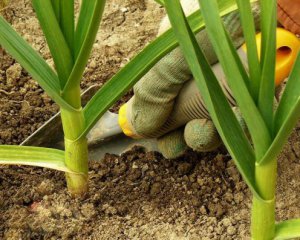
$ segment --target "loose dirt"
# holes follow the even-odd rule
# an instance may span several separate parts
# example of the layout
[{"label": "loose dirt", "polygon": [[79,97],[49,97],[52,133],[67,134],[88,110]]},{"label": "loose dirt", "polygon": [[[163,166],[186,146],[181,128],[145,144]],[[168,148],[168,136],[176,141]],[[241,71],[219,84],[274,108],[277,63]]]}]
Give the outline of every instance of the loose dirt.
[{"label": "loose dirt", "polygon": [[[63,173],[40,168],[0,166],[0,239],[157,239],[249,239],[249,232],[251,199],[249,191],[237,171],[232,160],[224,148],[210,154],[198,154],[190,151],[183,157],[173,160],[164,159],[159,153],[147,152],[141,148],[135,148],[121,156],[107,155],[99,162],[91,161],[89,175],[90,190],[87,196],[81,199],[72,199],[67,192]],[[93,52],[85,73],[82,85],[83,90],[94,83],[101,85],[151,40],[155,37],[160,20],[165,13],[153,0],[112,0],[107,2],[105,13]],[[18,144],[34,131],[45,121],[57,112],[58,108],[40,88],[21,66],[0,49],[0,144]],[[300,130],[297,126],[280,157],[278,171],[279,179],[277,193],[277,220],[300,217],[300,159]],[[53,64],[44,38],[36,20],[29,0],[15,0],[3,13],[13,25],[49,63]]]}]

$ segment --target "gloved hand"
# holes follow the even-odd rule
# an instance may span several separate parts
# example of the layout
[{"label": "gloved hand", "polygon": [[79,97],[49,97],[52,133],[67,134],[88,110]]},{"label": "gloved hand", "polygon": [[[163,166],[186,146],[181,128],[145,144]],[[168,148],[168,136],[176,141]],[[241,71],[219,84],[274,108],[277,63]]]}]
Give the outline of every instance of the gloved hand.
[{"label": "gloved hand", "polygon": [[[174,107],[174,103],[180,91],[185,83],[189,81],[193,81],[191,73],[179,48],[177,48],[156,64],[143,79],[142,78],[134,88],[135,96],[129,101],[130,120],[131,130],[137,135],[144,137],[158,137],[159,148],[165,157],[170,158],[174,158],[183,154],[188,147],[200,152],[210,151],[219,146],[221,141],[215,128],[208,116],[202,119],[196,119],[189,122],[184,127],[168,133],[161,136],[161,128],[169,117]],[[300,34],[300,16],[297,11],[300,6],[300,0],[278,0],[278,21],[288,30],[296,34]],[[241,27],[239,21],[239,16],[238,12],[234,12],[224,17],[224,24],[229,33],[234,41],[235,48],[238,48],[244,41]],[[216,63],[217,58],[209,41],[205,29],[196,35],[197,40],[205,55],[210,64]],[[183,7],[187,14],[193,12],[198,7],[197,0],[189,1],[182,0]],[[255,23],[257,31],[259,29],[259,6],[257,3],[252,6]],[[245,124],[237,108],[233,108],[241,125],[245,128]],[[168,24],[168,20],[164,18],[159,33],[163,32]],[[221,81],[223,88],[228,92],[230,97],[230,90],[225,82]],[[200,106],[193,106],[196,108]]]},{"label": "gloved hand", "polygon": [[[209,117],[201,119],[196,119],[187,123],[186,126],[168,133],[162,136],[157,135],[155,132],[161,128],[168,118],[173,109],[174,103],[183,85],[188,81],[194,81],[190,70],[179,47],[178,47],[158,62],[134,87],[134,96],[127,105],[131,112],[131,116],[130,123],[136,134],[143,137],[158,137],[158,146],[163,155],[168,158],[174,158],[179,156],[184,153],[189,146],[194,150],[203,152],[212,150],[218,147],[221,143],[218,133]],[[237,11],[227,15],[224,19],[225,26],[233,40],[236,48],[240,47],[244,43],[243,34],[239,19],[239,14]],[[198,42],[210,64],[215,64],[217,59],[212,46],[209,41],[206,31],[202,29],[196,36]],[[197,0],[187,0],[182,2],[186,14],[189,14],[196,10],[199,5]],[[259,28],[259,8],[258,4],[253,4],[253,12],[257,29]],[[165,32],[170,25],[167,19],[163,19],[159,33]],[[242,125],[244,124],[238,110],[234,109]]]}]

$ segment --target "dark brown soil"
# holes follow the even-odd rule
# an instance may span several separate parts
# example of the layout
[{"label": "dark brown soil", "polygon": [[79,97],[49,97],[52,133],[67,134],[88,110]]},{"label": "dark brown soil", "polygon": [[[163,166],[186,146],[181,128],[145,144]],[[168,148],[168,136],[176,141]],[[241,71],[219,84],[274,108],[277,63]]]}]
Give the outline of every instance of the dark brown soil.
[{"label": "dark brown soil", "polygon": [[[189,237],[206,236],[210,238],[223,236],[228,238],[236,236],[237,232],[242,233],[247,232],[247,225],[236,226],[239,219],[230,219],[226,217],[228,210],[238,210],[241,206],[247,207],[246,202],[247,190],[229,157],[225,155],[215,153],[198,155],[191,152],[182,158],[175,160],[167,160],[157,153],[145,153],[143,149],[137,148],[124,154],[120,157],[109,155],[99,162],[90,162],[90,191],[86,199],[73,199],[67,194],[63,174],[58,172],[18,167],[2,167],[0,174],[1,191],[0,206],[1,212],[0,219],[1,223],[0,234],[0,239],[133,239],[168,239],[172,237]],[[243,222],[248,223],[248,213],[246,209],[239,218]],[[203,225],[211,227],[203,229]]]},{"label": "dark brown soil", "polygon": [[[158,153],[151,152],[147,154],[142,148],[136,148],[120,156],[108,155],[99,162],[90,161],[90,191],[84,199],[73,199],[67,193],[63,173],[38,168],[18,167],[0,167],[0,239],[7,239],[183,239],[249,239],[249,224],[251,199],[249,191],[237,171],[232,160],[222,148],[219,153],[201,154],[190,152],[180,159],[172,160],[165,159]],[[300,150],[300,138],[295,132],[292,137],[293,144],[291,149],[287,146],[279,161],[279,178],[277,210],[278,219],[285,219],[299,217],[299,178],[300,164],[299,158]]]},{"label": "dark brown soil", "polygon": [[[72,199],[67,192],[63,173],[39,168],[0,166],[0,239],[134,239],[184,240],[191,239],[249,239],[251,196],[249,191],[237,171],[231,158],[223,148],[208,154],[197,154],[189,151],[184,157],[172,161],[165,159],[158,153],[146,153],[142,148],[136,148],[120,156],[108,155],[99,162],[90,161],[89,177],[90,191],[84,199]],[[82,85],[83,89],[95,83],[101,85],[108,79],[146,44],[155,37],[163,11],[153,0],[112,0],[107,2],[106,11],[95,47],[85,73]],[[35,82],[19,65],[0,48],[0,144],[18,144],[58,110],[57,106],[44,94]],[[277,220],[300,217],[300,132],[298,127],[294,132],[279,159],[279,175],[277,205]],[[11,5],[3,13],[13,25],[43,56],[52,65],[52,60],[36,20],[29,0],[13,0]]]}]

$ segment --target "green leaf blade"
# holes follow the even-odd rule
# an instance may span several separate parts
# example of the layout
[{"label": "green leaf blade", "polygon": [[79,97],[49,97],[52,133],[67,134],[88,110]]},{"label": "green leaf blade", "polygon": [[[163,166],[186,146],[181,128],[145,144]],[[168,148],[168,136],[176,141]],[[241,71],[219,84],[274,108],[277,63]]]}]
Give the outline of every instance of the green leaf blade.
[{"label": "green leaf blade", "polygon": [[257,102],[259,93],[261,76],[261,72],[260,65],[257,48],[256,39],[256,34],[255,25],[250,2],[242,0],[237,0],[237,2],[240,14],[241,22],[247,48],[247,55],[249,72],[250,80],[250,90],[253,98],[255,102]]},{"label": "green leaf blade", "polygon": [[284,121],[277,132],[273,141],[270,147],[266,153],[263,158],[261,158],[259,162],[257,163],[261,165],[269,163],[271,160],[276,158],[281,151],[285,143],[287,142],[288,138],[292,131],[294,127],[298,121],[300,117],[300,95],[294,105],[293,103],[293,107],[289,113],[284,119]]},{"label": "green leaf blade", "polygon": [[[109,108],[117,100],[127,91],[146,73],[164,56],[178,46],[178,43],[172,29],[170,29],[145,47],[145,49],[135,57],[111,79],[96,93],[84,109],[84,113],[86,121],[86,128],[82,134],[82,137],[86,135],[98,120]],[[194,32],[198,32],[204,28],[204,22],[199,10],[189,16],[189,22]],[[237,9],[237,7],[234,0],[220,0],[219,11],[220,9],[220,15],[223,16]]]},{"label": "green leaf blade", "polygon": [[165,6],[164,0],[155,0],[156,2],[162,6]]},{"label": "green leaf blade", "polygon": [[293,104],[294,102],[295,104],[300,95],[300,87],[299,89],[300,83],[300,53],[298,53],[298,55],[294,64],[292,71],[288,80],[283,94],[276,112],[275,117],[274,132],[277,133],[286,120],[286,119],[294,107]]},{"label": "green leaf blade", "polygon": [[199,1],[206,24],[208,34],[227,78],[229,86],[232,91],[247,125],[254,144],[257,159],[259,159],[265,154],[271,143],[271,137],[268,129],[249,92],[247,85],[250,79],[245,79],[245,69],[241,68],[241,64],[239,59],[237,59],[237,54],[228,38],[228,35],[224,28],[217,9],[217,0],[203,0]]},{"label": "green leaf blade", "polygon": [[75,35],[75,46],[74,55],[75,63],[72,71],[65,86],[63,91],[63,95],[66,95],[68,91],[72,91],[72,88],[79,85],[88,60],[95,40],[103,13],[106,0],[83,0],[77,25]]},{"label": "green leaf blade", "polygon": [[41,26],[44,33],[52,55],[56,68],[59,77],[61,89],[63,88],[68,79],[73,67],[73,58],[69,47],[60,28],[59,22],[57,20],[50,0],[42,0],[44,1],[37,0],[33,0],[32,2]]},{"label": "green leaf blade", "polygon": [[70,0],[66,1],[65,0],[61,0],[60,2],[61,14],[61,19],[60,24],[62,32],[68,45],[73,57],[74,57],[75,52],[74,51],[74,42],[75,28],[75,24],[74,5],[74,0]]},{"label": "green leaf blade", "polygon": [[259,0],[261,12],[261,32],[262,36],[261,39],[261,55],[260,53],[261,59],[261,69],[262,69],[265,62],[265,59],[264,59],[266,55],[265,51],[266,51],[268,44],[268,37],[271,24],[271,22],[274,18],[274,16],[272,16],[274,13],[274,2],[277,2],[273,0]]},{"label": "green leaf blade", "polygon": [[284,92],[276,112],[275,115],[275,120],[274,129],[275,137],[269,149],[266,154],[259,162],[259,164],[264,164],[268,163],[272,159],[273,159],[279,154],[293,129],[300,117],[300,91],[299,87],[300,81],[300,53],[299,53],[295,62],[293,69],[289,78]]},{"label": "green leaf blade", "polygon": [[60,22],[60,0],[51,0],[52,5],[57,21]]},{"label": "green leaf blade", "polygon": [[60,89],[58,77],[41,56],[24,40],[21,36],[17,34],[13,28],[0,16],[0,45],[27,70],[30,75],[34,78],[54,101],[61,106],[71,111],[75,110],[60,96]]},{"label": "green leaf blade", "polygon": [[275,225],[275,236],[274,240],[282,240],[295,238],[300,237],[300,219],[294,219],[290,220],[284,221]]},{"label": "green leaf blade", "polygon": [[[275,93],[275,76],[276,42],[276,28],[277,24],[276,17],[276,12],[277,6],[276,1],[272,0],[267,0],[265,1],[261,1],[261,5],[263,5],[261,13],[262,47],[262,51],[261,56],[262,72],[258,104],[259,109],[266,124],[271,134],[273,135],[273,109]],[[263,9],[266,7],[265,4],[268,6],[268,9]]]},{"label": "green leaf blade", "polygon": [[69,170],[66,166],[64,162],[65,156],[64,151],[54,149],[35,147],[14,146],[0,145],[0,164],[13,165],[22,165],[33,166],[44,167],[70,173],[74,173],[73,171]]}]

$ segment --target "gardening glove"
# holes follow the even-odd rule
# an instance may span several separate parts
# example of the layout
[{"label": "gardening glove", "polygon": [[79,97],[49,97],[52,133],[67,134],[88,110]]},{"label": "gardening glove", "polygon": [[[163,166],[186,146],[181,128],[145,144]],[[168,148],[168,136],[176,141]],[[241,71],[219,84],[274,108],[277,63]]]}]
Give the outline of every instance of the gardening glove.
[{"label": "gardening glove", "polygon": [[300,16],[299,12],[300,6],[300,0],[279,0],[277,1],[278,13],[278,20],[281,25],[286,29],[298,35],[300,35]]},{"label": "gardening glove", "polygon": [[[134,87],[134,96],[126,105],[127,123],[130,130],[127,134],[131,136],[137,136],[145,138],[158,137],[158,148],[166,158],[174,158],[183,154],[188,147],[200,152],[210,151],[218,147],[222,143],[214,125],[210,119],[204,105],[198,107],[202,108],[202,118],[193,120],[187,123],[186,126],[168,133],[161,129],[168,119],[174,108],[175,101],[178,101],[177,96],[187,82],[192,81],[194,82],[192,74],[179,47],[178,47],[158,62]],[[244,43],[243,34],[239,19],[239,13],[236,11],[224,17],[224,24],[234,42],[235,47],[238,48]],[[213,64],[217,63],[217,58],[209,39],[206,31],[203,30],[196,35],[197,41],[202,49],[209,63]],[[188,0],[182,2],[184,10],[189,14],[198,8],[198,0]],[[259,8],[258,4],[253,4],[253,12],[257,29],[259,26]],[[167,29],[166,25],[170,26],[165,18],[158,33],[161,33]],[[229,98],[231,95],[226,82],[222,81],[223,87]],[[242,123],[239,111],[235,108],[235,112]],[[231,98],[229,102],[233,102]],[[199,90],[195,87],[196,91]]]}]

